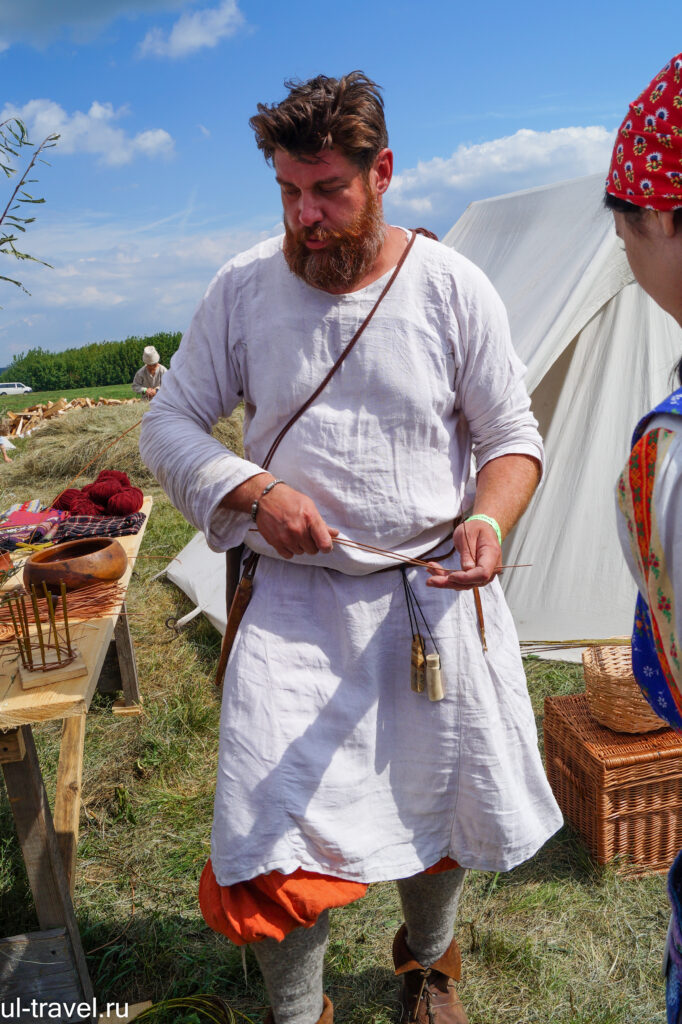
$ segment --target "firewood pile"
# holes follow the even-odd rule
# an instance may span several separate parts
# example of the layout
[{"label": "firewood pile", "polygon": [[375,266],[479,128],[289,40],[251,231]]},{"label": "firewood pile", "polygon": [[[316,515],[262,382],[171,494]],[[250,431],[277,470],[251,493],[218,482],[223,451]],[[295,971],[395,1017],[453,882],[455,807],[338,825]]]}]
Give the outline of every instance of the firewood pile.
[{"label": "firewood pile", "polygon": [[57,402],[38,403],[16,412],[7,410],[0,426],[0,434],[13,438],[24,437],[42,426],[51,419],[76,409],[133,404],[142,401],[138,398],[122,399],[109,399],[100,396],[96,402],[87,397],[76,398],[69,401],[61,397]]}]

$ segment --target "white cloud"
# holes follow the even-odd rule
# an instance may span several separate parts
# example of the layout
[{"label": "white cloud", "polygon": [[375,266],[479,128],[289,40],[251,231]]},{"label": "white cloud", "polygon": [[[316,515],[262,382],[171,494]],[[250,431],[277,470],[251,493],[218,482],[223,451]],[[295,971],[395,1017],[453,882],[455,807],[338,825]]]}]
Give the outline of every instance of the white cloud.
[{"label": "white cloud", "polygon": [[160,128],[143,131],[134,135],[129,135],[115,123],[129,112],[125,106],[115,109],[111,103],[93,102],[87,112],[76,111],[69,115],[58,103],[47,99],[35,99],[28,102],[22,107],[5,106],[0,116],[0,121],[10,117],[19,117],[26,125],[32,140],[39,141],[54,132],[60,134],[59,153],[66,154],[85,152],[96,155],[103,164],[117,166],[129,163],[138,155],[150,157],[169,157],[173,153],[174,141],[168,132]]},{"label": "white cloud", "polygon": [[461,145],[449,158],[435,157],[394,176],[387,198],[387,210],[431,219],[425,225],[439,231],[447,229],[470,201],[592,173],[608,169],[614,133],[601,126],[563,128],[545,132],[522,129],[513,135],[474,145]]},{"label": "white cloud", "polygon": [[85,214],[73,219],[54,214],[51,224],[43,217],[31,234],[31,248],[54,267],[50,269],[31,264],[21,264],[21,279],[30,292],[30,297],[0,283],[0,366],[8,363],[13,353],[40,346],[55,350],[105,339],[121,339],[134,334],[150,334],[160,330],[181,330],[187,327],[194,310],[216,271],[229,257],[282,230],[274,217],[270,223],[233,228],[216,228],[193,224],[184,232],[182,226],[192,203],[159,222],[139,225]]},{"label": "white cloud", "polygon": [[150,157],[159,156],[168,156],[173,150],[173,138],[163,129],[154,129],[141,132],[136,135],[133,140],[134,149]]},{"label": "white cloud", "polygon": [[218,7],[184,12],[167,35],[158,26],[149,31],[140,45],[140,54],[175,58],[188,55],[201,49],[214,47],[222,40],[234,34],[242,24],[244,20],[235,0],[222,0]]},{"label": "white cloud", "polygon": [[[133,224],[96,213],[71,217],[58,215],[48,209],[31,231],[30,249],[54,266],[54,270],[22,263],[21,278],[32,293],[30,297],[0,285],[0,364],[10,360],[1,353],[41,346],[53,349],[162,330],[183,330],[214,272],[227,258],[282,229],[275,219],[221,229],[205,211],[197,213],[195,197],[190,193],[183,208],[149,224]],[[603,127],[584,127],[545,132],[525,131],[477,145],[460,147],[451,157],[427,160],[396,175],[388,195],[388,217],[401,224],[423,224],[442,234],[472,200],[602,170],[608,166],[612,135]],[[99,104],[87,123],[100,128],[119,130],[108,104]],[[154,132],[146,142],[154,150]]]},{"label": "white cloud", "polygon": [[110,309],[126,301],[125,295],[118,294],[110,288],[103,289],[94,285],[81,286],[76,292],[71,294],[61,288],[48,289],[43,297],[43,301],[48,305],[53,307],[84,308],[92,310],[103,309]]}]

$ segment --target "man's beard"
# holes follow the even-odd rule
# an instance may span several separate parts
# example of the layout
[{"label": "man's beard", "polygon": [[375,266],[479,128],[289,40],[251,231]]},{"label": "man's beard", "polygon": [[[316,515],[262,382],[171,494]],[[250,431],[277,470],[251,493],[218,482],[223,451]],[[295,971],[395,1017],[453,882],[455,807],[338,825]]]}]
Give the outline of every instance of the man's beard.
[{"label": "man's beard", "polygon": [[[285,223],[284,255],[291,271],[312,286],[324,290],[349,290],[371,270],[377,259],[385,239],[386,227],[377,197],[367,188],[365,206],[346,229],[339,231],[317,227],[305,228],[296,233]],[[311,239],[329,242],[323,250],[309,250],[304,243]]]}]

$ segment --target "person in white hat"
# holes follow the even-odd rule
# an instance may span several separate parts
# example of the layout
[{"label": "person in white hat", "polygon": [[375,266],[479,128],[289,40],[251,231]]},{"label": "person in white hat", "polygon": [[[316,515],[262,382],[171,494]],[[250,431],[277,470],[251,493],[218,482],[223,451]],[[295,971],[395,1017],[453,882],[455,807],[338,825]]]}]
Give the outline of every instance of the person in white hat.
[{"label": "person in white hat", "polygon": [[155,396],[161,386],[162,378],[166,371],[166,367],[161,364],[159,354],[155,346],[146,346],[143,351],[143,367],[136,372],[132,385],[134,392],[150,400]]}]

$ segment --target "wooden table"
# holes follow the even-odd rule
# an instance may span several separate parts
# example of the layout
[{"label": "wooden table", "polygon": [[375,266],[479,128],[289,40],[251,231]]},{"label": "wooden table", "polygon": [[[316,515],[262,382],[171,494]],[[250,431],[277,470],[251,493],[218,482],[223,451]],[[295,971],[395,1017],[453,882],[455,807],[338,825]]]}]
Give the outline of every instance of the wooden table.
[{"label": "wooden table", "polygon": [[[0,1004],[13,1006],[19,998],[23,1008],[32,998],[49,1004],[91,1002],[94,998],[72,904],[78,834],[86,714],[98,684],[105,681],[102,668],[113,660],[123,694],[118,710],[139,709],[140,699],[134,651],[124,601],[107,616],[85,623],[72,624],[71,634],[87,665],[87,675],[27,690],[21,689],[16,655],[0,655],[0,731],[0,761],[41,931],[0,940]],[[32,724],[55,719],[63,719],[54,809],[54,816],[50,811],[32,732]],[[129,567],[120,584],[127,588],[144,532],[145,523],[137,535],[118,538],[129,556]],[[96,1016],[65,1014],[62,1022],[96,1020]],[[146,497],[142,510],[148,518],[153,499]],[[28,1015],[19,1020],[34,1019]]]}]

